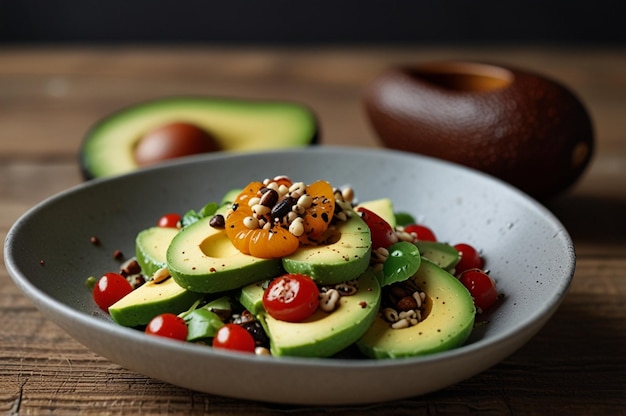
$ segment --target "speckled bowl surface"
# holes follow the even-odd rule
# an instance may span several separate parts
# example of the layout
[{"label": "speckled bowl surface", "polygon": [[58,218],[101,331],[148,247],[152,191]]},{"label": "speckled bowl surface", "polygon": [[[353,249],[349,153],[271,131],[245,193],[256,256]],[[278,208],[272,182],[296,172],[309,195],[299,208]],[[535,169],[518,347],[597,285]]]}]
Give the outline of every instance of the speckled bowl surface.
[{"label": "speckled bowl surface", "polygon": [[[378,149],[315,147],[305,149],[249,154],[216,154],[191,157],[119,177],[88,182],[43,201],[20,218],[6,236],[5,264],[16,285],[28,296],[41,311],[81,343],[114,362],[145,375],[191,389],[231,397],[282,403],[328,405],[378,402],[409,397],[441,389],[479,373],[505,359],[535,335],[553,314],[568,290],[575,267],[575,254],[571,239],[561,223],[539,203],[502,182],[463,167],[417,155]],[[280,173],[307,182],[323,178],[336,186],[351,185],[360,201],[384,197],[391,198],[397,211],[409,212],[433,229],[441,240],[453,243],[468,241],[484,251],[488,267],[505,297],[494,310],[482,318],[489,322],[475,329],[466,345],[455,350],[424,357],[393,360],[275,358],[217,351],[208,347],[149,337],[138,331],[116,325],[96,307],[84,284],[87,277],[120,267],[111,255],[116,249],[132,256],[136,232],[151,225],[165,212],[181,212],[202,207],[208,201],[217,200],[230,189]],[[100,238],[100,246],[90,242],[91,235]]]}]

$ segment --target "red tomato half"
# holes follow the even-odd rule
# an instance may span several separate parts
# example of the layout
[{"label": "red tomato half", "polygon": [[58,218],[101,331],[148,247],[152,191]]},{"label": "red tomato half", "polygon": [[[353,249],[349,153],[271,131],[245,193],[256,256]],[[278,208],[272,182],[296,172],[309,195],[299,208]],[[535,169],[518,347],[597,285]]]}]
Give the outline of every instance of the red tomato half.
[{"label": "red tomato half", "polygon": [[429,228],[425,226],[417,224],[411,224],[404,227],[404,231],[408,233],[414,233],[417,237],[418,241],[431,241],[436,242],[437,240],[435,235],[433,231]]},{"label": "red tomato half", "polygon": [[180,221],[181,221],[181,216],[178,214],[174,213],[170,213],[163,216],[159,219],[157,224],[159,227],[168,228],[177,228]]},{"label": "red tomato half", "polygon": [[256,347],[255,341],[253,337],[246,329],[239,325],[231,323],[221,326],[213,340],[212,346],[215,348],[219,348],[245,352],[254,352]]},{"label": "red tomato half", "polygon": [[463,272],[459,277],[460,282],[467,288],[474,300],[474,304],[482,310],[486,310],[494,304],[497,300],[498,294],[495,282],[483,271],[479,269],[470,269]]},{"label": "red tomato half", "polygon": [[368,226],[370,230],[372,242],[372,249],[375,250],[381,247],[387,248],[398,241],[397,235],[389,223],[373,212],[360,206],[357,210],[361,215],[362,218]]},{"label": "red tomato half", "polygon": [[93,298],[97,305],[103,310],[108,312],[108,308],[133,290],[131,284],[122,276],[119,273],[105,273],[97,282],[92,292]]},{"label": "red tomato half", "polygon": [[188,328],[183,318],[171,313],[165,313],[155,317],[150,321],[145,330],[146,334],[159,336],[185,341],[187,338]]},{"label": "red tomato half", "polygon": [[317,286],[310,277],[299,274],[286,274],[272,280],[268,287],[264,292],[263,299],[263,305],[265,309],[270,315],[276,319],[291,322],[298,322],[304,320],[315,312],[319,304],[319,290]]}]

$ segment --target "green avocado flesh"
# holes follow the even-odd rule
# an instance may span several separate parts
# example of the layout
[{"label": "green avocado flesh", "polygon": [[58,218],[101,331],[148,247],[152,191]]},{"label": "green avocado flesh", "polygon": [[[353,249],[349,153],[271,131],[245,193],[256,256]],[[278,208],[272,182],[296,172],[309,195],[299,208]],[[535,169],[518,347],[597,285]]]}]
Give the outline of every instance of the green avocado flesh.
[{"label": "green avocado flesh", "polygon": [[175,236],[167,250],[167,265],[172,276],[179,285],[194,292],[211,293],[221,292],[239,288],[248,284],[261,280],[277,276],[283,273],[281,259],[262,259],[241,253],[230,241],[224,230],[214,228],[209,225],[211,217],[205,217],[183,229]]},{"label": "green avocado flesh", "polygon": [[409,357],[429,354],[448,350],[462,345],[471,333],[473,327],[475,315],[475,307],[468,291],[455,277],[423,257],[419,270],[412,278],[419,288],[427,294],[426,315],[424,319],[416,325],[402,329],[393,329],[382,317],[378,316],[362,338],[357,341],[357,346],[366,356],[379,359]]},{"label": "green avocado flesh", "polygon": [[300,247],[296,252],[282,259],[284,269],[289,272],[304,274],[310,277],[318,284],[334,284],[350,280],[360,276],[369,265],[371,249],[371,238],[369,228],[360,216],[352,215],[348,220],[337,225],[336,228],[338,239],[334,242],[326,245]]},{"label": "green avocado flesh", "polygon": [[135,252],[137,261],[141,268],[143,275],[149,277],[153,275],[158,270],[166,266],[166,255],[167,249],[172,240],[179,230],[175,228],[158,227],[154,226],[139,232],[136,238],[136,248]]},{"label": "green avocado flesh", "polygon": [[256,315],[263,325],[270,339],[270,349],[273,356],[329,357],[345,349],[362,336],[377,316],[380,302],[380,287],[374,273],[369,269],[358,278],[358,290],[355,295],[341,297],[339,306],[335,311],[328,313],[319,309],[311,316],[303,321],[295,323],[277,320],[265,312],[262,305],[263,288],[261,284],[253,284],[243,288],[240,300],[243,305],[251,311],[256,311]]},{"label": "green avocado flesh", "polygon": [[[179,286],[173,279],[170,278],[159,283],[152,281],[147,282],[124,297],[109,308],[110,315],[115,322],[124,326],[133,327],[147,324],[154,317],[163,313],[173,313],[177,314],[188,309],[191,304],[201,298],[203,294],[191,292]],[[138,262],[142,268],[142,273],[149,278],[158,269],[164,266],[166,262],[166,251],[169,244],[178,232],[175,228],[152,227],[140,232],[136,239],[136,249]]]},{"label": "green avocado flesh", "polygon": [[87,179],[123,174],[137,169],[138,165],[133,156],[134,150],[140,139],[148,132],[158,127],[175,122],[191,123],[211,134],[221,150],[245,152],[303,146],[317,143],[318,130],[316,117],[310,109],[303,105],[291,102],[269,101],[200,97],[175,97],[155,100],[131,106],[108,116],[92,127],[84,139],[80,151],[80,160],[83,176]]},{"label": "green avocado flesh", "polygon": [[247,285],[242,288],[240,294],[239,301],[243,307],[251,313],[256,316],[264,311],[264,307],[262,301],[264,289],[266,288],[269,283],[269,280],[264,280]]},{"label": "green avocado flesh", "polygon": [[363,202],[355,207],[355,211],[362,207],[367,209],[373,212],[383,219],[393,228],[396,226],[396,217],[391,200],[387,198],[382,198]]},{"label": "green avocado flesh", "polygon": [[452,246],[446,243],[427,241],[419,241],[415,243],[421,255],[447,271],[451,272],[460,260],[459,252]]},{"label": "green avocado flesh", "polygon": [[192,304],[203,296],[203,294],[189,291],[182,288],[171,278],[156,284],[151,280],[131,292],[113,305],[109,307],[109,314],[114,321],[122,326],[133,327],[147,324],[151,319],[160,314],[165,313],[171,313],[178,314],[188,309]]}]

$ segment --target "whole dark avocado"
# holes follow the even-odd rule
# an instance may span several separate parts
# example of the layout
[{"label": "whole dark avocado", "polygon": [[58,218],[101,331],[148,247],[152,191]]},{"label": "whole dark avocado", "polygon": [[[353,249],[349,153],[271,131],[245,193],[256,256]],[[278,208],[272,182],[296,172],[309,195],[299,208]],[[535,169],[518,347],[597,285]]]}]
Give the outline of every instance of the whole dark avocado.
[{"label": "whole dark avocado", "polygon": [[564,86],[543,76],[515,68],[474,62],[445,61],[424,64],[392,67],[378,75],[367,87],[364,94],[364,102],[367,115],[380,139],[386,147],[413,152],[462,164],[500,178],[539,199],[544,199],[560,193],[572,185],[590,162],[594,146],[593,128],[591,118],[578,98]]},{"label": "whole dark avocado", "polygon": [[247,152],[303,146],[317,144],[319,133],[317,118],[311,109],[300,103],[283,101],[206,97],[167,97],[135,104],[115,112],[97,122],[87,133],[83,140],[79,153],[79,161],[83,177],[89,179],[112,176],[127,173],[140,168],[183,156],[216,151]]}]

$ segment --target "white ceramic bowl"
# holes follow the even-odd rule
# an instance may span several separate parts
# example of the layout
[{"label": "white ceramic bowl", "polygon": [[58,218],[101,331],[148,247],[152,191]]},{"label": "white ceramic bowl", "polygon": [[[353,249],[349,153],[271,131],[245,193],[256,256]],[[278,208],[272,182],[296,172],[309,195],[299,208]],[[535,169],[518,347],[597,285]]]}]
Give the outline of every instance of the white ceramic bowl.
[{"label": "white ceramic bowl", "polygon": [[[409,397],[437,390],[473,376],[503,360],[535,335],[555,311],[568,289],[575,267],[575,253],[570,237],[558,220],[540,204],[500,181],[468,169],[429,158],[380,149],[314,147],[303,149],[251,154],[214,154],[178,160],[168,164],[118,177],[85,183],[42,202],[20,218],[8,233],[5,246],[5,263],[17,286],[50,318],[77,340],[99,354],[133,371],[191,389],[231,397],[294,404],[347,404],[376,402]],[[155,223],[163,213],[199,209],[207,202],[219,199],[229,189],[281,173],[306,182],[324,178],[336,186],[351,185],[360,201],[390,196],[398,211],[410,212],[433,229],[440,239],[451,243],[470,242],[484,251],[489,269],[505,298],[486,318],[489,322],[475,330],[465,347],[424,357],[393,360],[277,358],[216,351],[208,347],[146,336],[141,332],[116,325],[95,306],[84,284],[86,277],[119,268],[111,253],[118,249],[132,256],[136,232]],[[89,241],[95,235],[102,241],[98,247]]]}]

